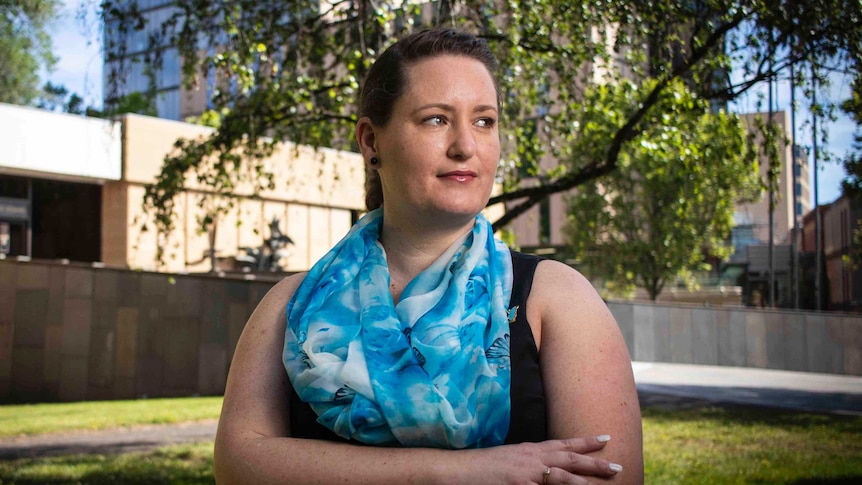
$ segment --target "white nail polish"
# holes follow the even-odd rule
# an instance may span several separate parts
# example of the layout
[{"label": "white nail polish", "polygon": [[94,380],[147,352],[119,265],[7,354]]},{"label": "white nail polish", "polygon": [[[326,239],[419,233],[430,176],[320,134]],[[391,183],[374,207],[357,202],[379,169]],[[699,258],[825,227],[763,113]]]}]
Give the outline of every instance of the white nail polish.
[{"label": "white nail polish", "polygon": [[607,442],[611,439],[610,435],[600,435],[596,437],[597,441],[602,442]]},{"label": "white nail polish", "polygon": [[614,463],[610,463],[609,467],[613,472],[617,473],[622,471],[622,466],[618,464]]}]

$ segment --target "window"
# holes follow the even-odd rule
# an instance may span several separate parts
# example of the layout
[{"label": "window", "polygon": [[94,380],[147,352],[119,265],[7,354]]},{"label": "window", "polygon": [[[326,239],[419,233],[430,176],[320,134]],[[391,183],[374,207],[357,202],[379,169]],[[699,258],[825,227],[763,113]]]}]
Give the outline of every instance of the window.
[{"label": "window", "polygon": [[175,120],[180,120],[180,103],[179,88],[158,93],[156,100],[156,105],[158,117]]},{"label": "window", "polygon": [[549,245],[551,241],[551,219],[550,200],[548,196],[540,202],[539,212],[540,210],[539,233],[539,245]]}]

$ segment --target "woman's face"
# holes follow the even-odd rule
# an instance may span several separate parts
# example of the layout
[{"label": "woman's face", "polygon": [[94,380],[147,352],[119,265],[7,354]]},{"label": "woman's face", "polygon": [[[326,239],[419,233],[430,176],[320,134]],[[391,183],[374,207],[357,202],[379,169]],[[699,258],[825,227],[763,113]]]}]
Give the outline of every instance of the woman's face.
[{"label": "woman's face", "polygon": [[375,129],[377,153],[387,215],[417,220],[423,216],[438,217],[442,215],[464,216],[463,220],[470,220],[486,206],[493,185],[500,152],[498,129],[497,97],[492,77],[482,63],[469,57],[447,55],[419,61],[406,69],[407,88],[394,105],[391,118],[384,128]]}]

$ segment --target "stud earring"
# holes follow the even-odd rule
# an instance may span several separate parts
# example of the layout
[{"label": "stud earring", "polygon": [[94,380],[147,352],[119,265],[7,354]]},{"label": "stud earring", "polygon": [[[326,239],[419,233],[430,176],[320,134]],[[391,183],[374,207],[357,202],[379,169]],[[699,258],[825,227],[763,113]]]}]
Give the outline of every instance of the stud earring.
[{"label": "stud earring", "polygon": [[372,166],[376,165],[379,163],[379,159],[376,157],[371,157],[370,161],[369,161]]}]

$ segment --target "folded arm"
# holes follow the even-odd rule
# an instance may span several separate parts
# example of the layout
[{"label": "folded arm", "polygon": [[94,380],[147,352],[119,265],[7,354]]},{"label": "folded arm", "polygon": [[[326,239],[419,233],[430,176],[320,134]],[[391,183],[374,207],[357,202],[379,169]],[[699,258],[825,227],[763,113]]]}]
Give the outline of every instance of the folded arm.
[{"label": "folded arm", "polygon": [[604,458],[622,466],[622,472],[605,478],[591,478],[591,481],[608,481],[616,483],[643,483],[642,429],[639,404],[629,356],[623,337],[611,313],[589,282],[580,273],[561,263],[549,260],[539,263],[527,307],[528,316],[540,349],[540,362],[547,402],[549,439],[579,436],[611,435],[607,447],[590,455]]},{"label": "folded arm", "polygon": [[217,434],[214,458],[216,479],[220,483],[304,483],[313,484],[351,483],[355,484],[454,483],[484,484],[517,483],[542,483],[544,470],[548,466],[592,476],[612,475],[609,462],[586,455],[606,445],[593,437],[520,444],[477,450],[442,450],[423,448],[381,448],[290,437],[288,396],[292,389],[281,362],[285,324],[285,306],[302,278],[298,275],[286,279],[271,290],[252,315],[237,346],[232,362]]}]

